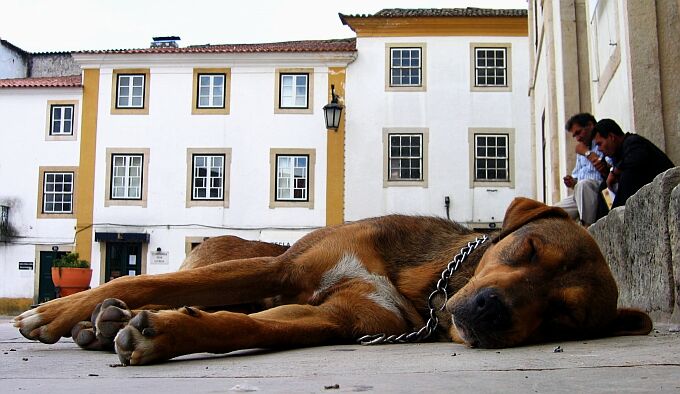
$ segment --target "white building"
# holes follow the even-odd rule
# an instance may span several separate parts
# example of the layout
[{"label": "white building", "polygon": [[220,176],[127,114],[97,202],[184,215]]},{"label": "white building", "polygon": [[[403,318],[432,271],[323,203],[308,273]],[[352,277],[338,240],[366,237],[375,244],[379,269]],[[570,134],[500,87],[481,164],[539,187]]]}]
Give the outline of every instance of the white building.
[{"label": "white building", "polygon": [[516,196],[533,197],[533,167],[529,125],[527,20],[525,10],[495,10],[469,8],[437,10],[384,10],[372,15],[341,15],[341,20],[356,32],[358,57],[349,67],[347,85],[346,220],[397,212],[446,216],[479,228],[493,228],[501,223],[506,206]]},{"label": "white building", "polygon": [[[80,76],[24,79],[0,79],[0,186],[0,209],[2,213],[2,221],[0,237],[0,297],[13,298],[37,297],[41,293],[54,293],[49,268],[54,255],[51,248],[58,247],[61,253],[73,249],[76,219],[73,210],[74,187],[79,173],[80,128],[82,90]],[[41,261],[50,263],[41,266]]]},{"label": "white building", "polygon": [[[340,16],[358,34],[356,39],[180,47],[171,39],[147,49],[75,52],[71,55],[83,72],[69,87],[19,88],[10,84],[31,85],[40,79],[0,80],[1,183],[22,183],[15,191],[0,190],[0,204],[9,207],[9,227],[15,230],[0,242],[1,269],[0,298],[45,299],[47,277],[38,275],[50,266],[55,245],[59,254],[72,249],[93,263],[92,287],[119,276],[175,271],[191,248],[211,236],[231,234],[248,239],[292,243],[311,230],[327,225],[395,212],[446,216],[445,198],[451,218],[485,230],[499,225],[509,201],[516,196],[534,196],[532,149],[529,136],[528,57],[526,10],[385,10],[370,16]],[[50,103],[72,105],[71,120],[73,135],[52,140],[47,133]],[[325,129],[322,109],[335,92],[345,110],[338,130]],[[46,173],[73,174],[71,188],[45,189]],[[72,205],[44,206],[49,193],[51,200],[72,201]],[[56,123],[63,127],[65,111]]]}]

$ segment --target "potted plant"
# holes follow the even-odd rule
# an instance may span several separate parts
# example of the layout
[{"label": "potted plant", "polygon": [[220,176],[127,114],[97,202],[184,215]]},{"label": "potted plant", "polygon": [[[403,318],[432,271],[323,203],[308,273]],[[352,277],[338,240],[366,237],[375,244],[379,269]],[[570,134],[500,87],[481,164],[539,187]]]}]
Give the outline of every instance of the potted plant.
[{"label": "potted plant", "polygon": [[78,253],[69,253],[54,261],[51,269],[52,279],[55,286],[57,297],[61,297],[73,294],[90,288],[90,282],[92,275],[92,270],[88,261],[79,259]]}]

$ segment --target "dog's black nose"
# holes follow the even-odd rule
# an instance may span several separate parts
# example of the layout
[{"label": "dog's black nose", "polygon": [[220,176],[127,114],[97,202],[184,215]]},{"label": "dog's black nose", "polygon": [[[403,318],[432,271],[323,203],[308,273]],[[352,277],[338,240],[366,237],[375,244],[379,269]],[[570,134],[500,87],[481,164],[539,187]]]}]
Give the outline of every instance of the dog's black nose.
[{"label": "dog's black nose", "polygon": [[473,297],[468,307],[473,318],[478,324],[487,325],[497,329],[509,323],[510,319],[510,315],[507,308],[503,302],[499,293],[493,289],[488,288],[480,291]]},{"label": "dog's black nose", "polygon": [[499,341],[500,337],[498,334],[511,328],[512,324],[512,318],[510,310],[504,301],[500,292],[492,288],[486,288],[479,291],[474,295],[461,302],[451,305],[450,311],[457,327],[465,333],[469,342],[481,347],[497,347],[502,345]]}]

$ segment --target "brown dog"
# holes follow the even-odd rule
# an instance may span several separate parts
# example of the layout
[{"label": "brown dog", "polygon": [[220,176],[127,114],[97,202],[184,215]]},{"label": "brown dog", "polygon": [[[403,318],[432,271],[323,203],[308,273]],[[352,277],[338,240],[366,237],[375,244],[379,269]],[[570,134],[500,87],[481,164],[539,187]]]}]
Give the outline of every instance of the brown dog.
[{"label": "brown dog", "polygon": [[[428,296],[451,260],[463,246],[480,235],[445,219],[392,215],[321,229],[310,233],[286,251],[274,245],[222,237],[207,241],[187,258],[183,269],[175,273],[120,278],[88,291],[50,301],[15,318],[15,325],[25,337],[51,344],[73,332],[74,340],[84,348],[104,348],[115,338],[115,347],[122,363],[136,365],[163,361],[181,355],[199,352],[223,353],[246,348],[284,348],[355,342],[363,334],[399,334],[420,329],[429,317]],[[645,335],[653,328],[650,318],[642,312],[617,308],[617,288],[607,265],[594,240],[562,210],[520,197],[508,207],[501,231],[468,255],[448,281],[448,297],[434,336],[478,347],[507,347],[535,342],[619,335]],[[267,298],[263,305],[276,307],[249,314],[221,311],[210,313],[190,306],[174,310],[127,310],[156,304],[175,308],[184,305],[216,306],[260,303]],[[81,321],[92,318],[96,327]]]}]

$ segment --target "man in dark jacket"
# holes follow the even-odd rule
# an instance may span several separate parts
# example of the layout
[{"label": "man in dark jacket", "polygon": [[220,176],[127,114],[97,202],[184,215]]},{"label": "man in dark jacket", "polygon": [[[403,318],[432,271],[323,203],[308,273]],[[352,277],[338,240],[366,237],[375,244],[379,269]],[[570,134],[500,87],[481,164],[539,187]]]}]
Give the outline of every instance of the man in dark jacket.
[{"label": "man in dark jacket", "polygon": [[[634,194],[643,186],[649,183],[659,174],[675,166],[673,162],[657,147],[651,142],[640,135],[629,133],[624,133],[616,122],[610,119],[602,119],[594,127],[594,140],[599,149],[614,161],[610,173],[601,189],[607,188],[613,191],[615,196],[612,207],[623,206],[628,198]],[[600,209],[598,209],[598,218],[604,216],[608,211],[603,198],[600,198]]]}]

